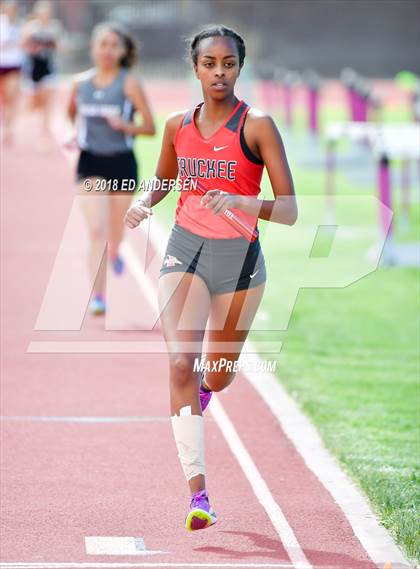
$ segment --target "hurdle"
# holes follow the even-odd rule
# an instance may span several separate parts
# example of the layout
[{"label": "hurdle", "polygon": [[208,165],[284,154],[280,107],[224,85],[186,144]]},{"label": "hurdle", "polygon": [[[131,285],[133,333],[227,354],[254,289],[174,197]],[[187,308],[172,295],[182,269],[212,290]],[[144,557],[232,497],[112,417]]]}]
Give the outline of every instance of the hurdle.
[{"label": "hurdle", "polygon": [[[339,141],[345,139],[357,143],[365,143],[375,159],[377,166],[377,175],[378,195],[380,202],[392,211],[392,188],[391,173],[392,161],[397,159],[401,161],[402,224],[404,233],[408,231],[410,198],[409,193],[410,182],[409,177],[409,167],[410,161],[420,161],[420,123],[404,123],[382,124],[368,122],[348,121],[346,122],[333,122],[327,125],[325,130],[326,150],[326,183],[325,187],[326,203],[326,224],[334,224],[335,217],[334,198],[336,191],[335,177],[336,167],[337,145]],[[381,231],[385,241],[381,262],[386,265],[411,266],[420,266],[420,252],[418,243],[398,247],[395,242],[395,229],[393,219],[389,224],[389,216],[384,208],[380,208],[379,221]]]},{"label": "hurdle", "polygon": [[372,119],[379,120],[382,107],[380,99],[372,93],[372,90],[368,81],[354,70],[351,68],[346,68],[342,70],[340,77],[346,91],[348,104],[349,118],[353,122],[358,121],[365,122]]},{"label": "hurdle", "polygon": [[300,84],[301,80],[299,73],[280,66],[277,66],[274,71],[274,79],[276,84],[281,88],[283,108],[283,117],[284,123],[287,129],[291,130],[293,126],[294,96],[295,87],[296,87]]},{"label": "hurdle", "polygon": [[321,86],[322,84],[320,75],[316,71],[309,69],[304,71],[303,75],[303,79],[306,85],[307,91],[307,124],[309,132],[313,135],[319,135],[319,103]]}]

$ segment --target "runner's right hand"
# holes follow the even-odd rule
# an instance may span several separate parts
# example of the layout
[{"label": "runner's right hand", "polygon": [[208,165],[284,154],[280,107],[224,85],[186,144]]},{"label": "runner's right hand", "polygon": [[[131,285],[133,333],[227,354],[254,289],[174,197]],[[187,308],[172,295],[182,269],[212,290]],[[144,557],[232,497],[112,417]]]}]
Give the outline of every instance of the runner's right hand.
[{"label": "runner's right hand", "polygon": [[63,142],[63,146],[68,150],[75,150],[79,149],[78,143],[76,135],[71,135],[68,139]]},{"label": "runner's right hand", "polygon": [[140,222],[148,217],[148,216],[153,215],[152,209],[146,206],[143,202],[139,200],[132,205],[127,211],[124,218],[124,222],[129,228],[133,229],[138,226]]}]

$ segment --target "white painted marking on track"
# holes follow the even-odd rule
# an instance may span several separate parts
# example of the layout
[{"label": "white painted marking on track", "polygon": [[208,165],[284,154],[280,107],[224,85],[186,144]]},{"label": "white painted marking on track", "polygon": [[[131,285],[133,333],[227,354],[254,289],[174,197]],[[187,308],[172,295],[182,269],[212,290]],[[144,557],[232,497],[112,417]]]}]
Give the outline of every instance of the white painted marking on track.
[{"label": "white painted marking on track", "polygon": [[[246,372],[242,372],[267,404],[310,469],[332,495],[348,520],[354,532],[369,556],[378,567],[383,567],[383,559],[393,562],[393,569],[405,569],[411,567],[388,532],[379,522],[362,494],[344,473],[338,464],[325,447],[316,429],[279,382],[274,375],[267,373],[262,374]],[[188,564],[167,563],[163,564],[58,564],[52,565],[43,563],[37,564],[0,564],[0,569],[26,569],[38,568],[49,569],[101,567],[105,568],[128,567],[274,567],[285,568],[293,566],[286,564],[200,564],[196,563]],[[157,251],[162,251],[166,240],[165,233],[155,219],[149,235]],[[31,342],[28,351],[42,351],[41,346],[42,342]],[[249,350],[250,341],[248,339],[242,353],[255,353],[255,348]],[[139,269],[142,274],[138,261],[136,260]]]},{"label": "white painted marking on track", "polygon": [[[391,562],[394,569],[409,569],[411,566],[385,528],[378,521],[361,492],[343,471],[333,456],[329,453],[316,429],[273,374],[244,371],[245,376],[268,406],[279,422],[284,432],[291,441],[309,468],[332,495],[352,527],[354,533],[373,562],[382,569],[386,562]],[[261,360],[253,349],[248,352],[253,355],[246,357],[248,362],[251,358],[254,369],[261,365]],[[248,339],[245,344],[252,347],[252,342]]]},{"label": "white painted marking on track", "polygon": [[141,269],[138,258],[131,244],[127,240],[123,240],[120,246],[120,250],[127,264],[127,266],[131,272],[136,282],[139,286],[152,309],[157,320],[159,314],[159,310],[156,292],[148,275],[145,271]]},{"label": "white painted marking on track", "polygon": [[[168,347],[165,341],[57,341],[31,341],[28,346],[27,353],[160,353],[167,354]],[[262,341],[258,344],[258,352],[266,354],[276,354],[280,353],[279,342]],[[226,347],[226,344],[222,342],[212,342],[212,352],[226,353],[228,351],[236,351],[234,343],[232,347]],[[183,342],[182,345],[186,351],[194,352],[201,349],[202,344],[199,342]],[[180,343],[176,341],[174,348],[179,347]],[[248,353],[245,347],[242,353]],[[251,349],[255,351],[256,345]]]},{"label": "white painted marking on track", "polygon": [[262,477],[251,457],[242,442],[237,432],[218,399],[214,396],[210,410],[230,448],[232,452],[238,461],[254,492],[257,498],[265,510],[279,536],[281,541],[293,564],[296,569],[312,569],[312,565],[310,564],[301,548],[293,531],[286,519],[280,507],[275,501],[265,481]]},{"label": "white painted marking on track", "polygon": [[[392,562],[394,569],[410,569],[411,566],[386,529],[381,525],[360,491],[345,474],[332,456],[325,447],[316,429],[307,417],[298,407],[274,375],[269,373],[255,373],[243,371],[244,376],[248,379],[279,421],[284,431],[302,457],[309,468],[331,494],[339,506],[352,527],[354,533],[373,562],[382,569],[386,561]],[[256,350],[257,344],[246,340],[242,354],[249,353],[257,365],[262,365]],[[157,225],[156,219],[153,229],[150,233],[150,238],[155,246],[159,244],[159,240],[162,236],[162,231],[156,236],[155,229]]]},{"label": "white painted marking on track", "polygon": [[282,543],[293,565],[297,569],[312,569],[312,566],[307,559],[292,529],[288,523],[280,507],[274,499],[267,484],[261,475],[250,455],[240,438],[234,426],[225,411],[217,396],[213,393],[213,399],[209,408],[222,434],[241,467],[253,490],[258,500],[265,510],[279,536]]},{"label": "white painted marking on track", "polygon": [[170,553],[168,552],[155,550],[147,550],[143,537],[131,537],[109,536],[87,536],[85,539],[85,543],[86,553],[90,555],[148,555]]},{"label": "white painted marking on track", "polygon": [[164,422],[169,421],[169,417],[165,416],[149,416],[127,417],[111,417],[73,416],[0,416],[0,421],[45,422],[85,423],[120,423],[143,422]]},{"label": "white painted marking on track", "polygon": [[[283,429],[310,469],[332,495],[350,524],[354,533],[373,562],[382,569],[385,562],[390,561],[395,569],[409,569],[411,566],[386,529],[381,525],[360,491],[345,474],[332,456],[325,447],[316,429],[273,374],[267,373],[255,373],[243,371],[244,376],[248,379],[279,421]],[[249,354],[259,366],[261,362],[256,349],[257,343],[247,340],[244,346],[243,354]],[[162,230],[156,235],[156,219],[150,237],[155,247],[161,243]]]},{"label": "white painted marking on track", "polygon": [[139,223],[139,230],[143,232],[147,238],[153,242],[153,247],[160,255],[163,259],[164,254],[166,250],[166,245],[169,237],[169,233],[164,231],[164,230],[160,223],[149,217],[148,220],[149,224],[147,228],[145,224]]},{"label": "white painted marking on track", "polygon": [[[47,563],[18,562],[14,563],[0,563],[0,569],[127,569],[139,567],[190,567],[194,569],[197,567],[227,567],[251,569],[252,567],[264,569],[274,568],[281,569],[293,569],[293,565],[289,563],[169,563],[155,563],[151,562],[141,563],[92,563],[88,562],[72,563]],[[336,567],[331,568],[323,566],[322,569],[336,569]]]}]

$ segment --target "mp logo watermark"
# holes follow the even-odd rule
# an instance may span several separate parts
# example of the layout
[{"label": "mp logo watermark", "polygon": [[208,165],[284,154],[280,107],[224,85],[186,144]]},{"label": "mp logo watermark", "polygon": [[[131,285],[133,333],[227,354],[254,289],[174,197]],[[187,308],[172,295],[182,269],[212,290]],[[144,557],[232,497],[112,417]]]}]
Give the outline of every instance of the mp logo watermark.
[{"label": "mp logo watermark", "polygon": [[[158,302],[158,287],[159,271],[163,262],[177,267],[176,259],[165,256],[165,249],[170,229],[163,230],[159,221],[159,208],[135,230],[127,230],[120,250],[126,265],[126,274],[117,278],[108,268],[107,281],[107,311],[102,321],[105,325],[89,329],[88,339],[85,333],[84,321],[96,277],[89,276],[87,265],[89,240],[82,213],[81,200],[93,199],[88,195],[76,195],[63,233],[34,328],[36,332],[43,331],[42,340],[34,338],[27,350],[31,352],[114,353],[167,353],[168,345],[162,340],[156,341],[156,328],[159,324],[161,308]],[[267,276],[263,299],[249,331],[265,332],[263,341],[253,337],[253,345],[262,353],[269,343],[267,333],[287,330],[299,293],[303,289],[346,288],[376,270],[379,264],[387,233],[380,225],[378,220],[386,219],[390,228],[393,213],[374,196],[336,196],[334,224],[326,218],[325,198],[321,196],[297,196],[299,217],[293,226],[259,220],[260,241],[266,264]],[[179,330],[190,330],[189,311],[197,309],[188,300],[180,314],[177,326]],[[96,250],[92,262],[96,276],[106,256],[107,246],[105,239]],[[221,352],[235,351],[235,342],[213,347]],[[237,322],[237,330],[247,329],[247,318],[241,314]],[[193,342],[181,344],[183,350],[194,351],[198,344]],[[275,341],[271,347],[275,353],[279,351],[279,342]],[[72,332],[73,338],[62,339],[63,332]],[[106,195],[96,195],[95,200],[107,199]],[[270,307],[276,306],[275,314]]]}]

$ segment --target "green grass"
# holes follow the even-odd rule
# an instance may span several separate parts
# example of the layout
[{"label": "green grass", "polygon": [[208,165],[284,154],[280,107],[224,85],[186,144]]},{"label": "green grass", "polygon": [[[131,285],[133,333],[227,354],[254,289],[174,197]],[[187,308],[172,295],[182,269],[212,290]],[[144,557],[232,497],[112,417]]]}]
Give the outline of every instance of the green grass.
[{"label": "green grass", "polygon": [[[418,460],[420,450],[418,429],[419,421],[419,365],[418,361],[419,327],[418,316],[420,291],[417,270],[381,269],[347,287],[339,289],[301,289],[287,331],[274,333],[253,332],[251,337],[268,340],[274,337],[284,342],[281,354],[278,359],[278,376],[316,425],[328,447],[368,495],[383,524],[387,527],[412,558],[419,559],[418,506],[420,502]],[[278,299],[273,295],[264,299],[262,308],[275,319],[278,312]],[[269,250],[268,261],[274,274],[282,268]]]},{"label": "green grass", "polygon": [[[262,241],[269,277],[260,311],[269,319],[257,323],[249,338],[256,340],[278,340],[284,343],[277,362],[277,376],[317,427],[326,444],[349,474],[365,492],[381,521],[391,532],[410,558],[420,561],[420,536],[418,531],[419,485],[420,368],[418,347],[420,343],[420,294],[419,273],[416,269],[380,268],[372,272],[367,265],[360,264],[367,274],[361,278],[355,273],[348,278],[349,285],[335,286],[336,275],[343,277],[348,267],[338,260],[326,264],[319,272],[319,278],[328,278],[332,285],[298,289],[313,266],[299,266],[308,256],[310,217],[303,201],[299,223],[292,228],[277,226],[279,238]],[[298,198],[323,196],[324,178],[322,170],[302,170],[294,164],[294,157],[288,153]],[[357,201],[339,204],[337,214],[339,222],[346,221],[355,227],[376,227],[376,208],[366,207]],[[139,141],[137,147],[143,178],[153,175],[160,146],[163,119],[160,119],[157,138]],[[358,258],[357,250],[365,250],[371,243],[372,235],[363,232],[341,244],[340,255],[355,265]],[[154,213],[167,228],[173,223],[177,194],[172,194],[158,205]],[[374,195],[374,188],[353,188],[346,176],[338,174],[337,181],[340,194]],[[411,213],[411,229],[407,239],[419,238],[420,222],[418,208],[413,207]],[[263,180],[263,192],[266,197],[272,195],[266,173]],[[270,327],[283,329],[277,332],[266,330]],[[314,207],[323,208],[323,199]],[[395,216],[397,221],[399,207],[396,203]],[[404,112],[395,112],[394,116],[404,116]],[[320,249],[328,250],[330,243]]]}]

